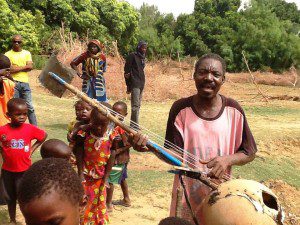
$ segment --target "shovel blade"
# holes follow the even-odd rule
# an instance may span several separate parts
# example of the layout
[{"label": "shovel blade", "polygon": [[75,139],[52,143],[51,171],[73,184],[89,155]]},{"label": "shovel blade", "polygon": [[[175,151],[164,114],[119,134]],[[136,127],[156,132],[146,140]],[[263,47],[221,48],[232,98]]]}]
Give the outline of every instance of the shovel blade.
[{"label": "shovel blade", "polygon": [[47,63],[39,76],[39,80],[41,84],[53,94],[58,97],[61,98],[66,90],[65,86],[59,84],[54,78],[49,75],[49,71],[59,75],[65,81],[70,84],[74,77],[76,76],[76,72],[72,69],[61,63],[59,61],[55,55],[52,55],[49,59]]}]

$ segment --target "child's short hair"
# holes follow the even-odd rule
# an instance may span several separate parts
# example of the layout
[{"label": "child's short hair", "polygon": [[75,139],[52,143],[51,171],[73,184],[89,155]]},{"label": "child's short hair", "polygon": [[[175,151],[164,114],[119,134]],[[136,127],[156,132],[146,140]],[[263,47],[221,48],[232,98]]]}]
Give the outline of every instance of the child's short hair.
[{"label": "child's short hair", "polygon": [[114,103],[113,107],[117,106],[115,105],[120,105],[124,110],[127,114],[127,104],[125,102],[121,101],[118,101]]},{"label": "child's short hair", "polygon": [[0,54],[0,69],[3,69],[10,68],[11,64],[11,63],[8,57],[3,54]]},{"label": "child's short hair", "polygon": [[23,176],[19,187],[18,194],[18,200],[20,204],[27,204],[33,200],[41,197],[48,194],[52,191],[56,191],[61,197],[66,199],[73,204],[79,204],[83,198],[84,192],[83,187],[80,180],[78,176],[71,166],[66,160],[57,158],[47,158],[34,163],[30,168]]},{"label": "child's short hair", "polygon": [[41,147],[40,151],[42,158],[59,158],[68,159],[71,155],[72,151],[70,147],[64,142],[60,140],[56,139],[49,139],[42,144]]},{"label": "child's short hair", "polygon": [[16,105],[27,105],[25,100],[20,98],[14,98],[10,99],[7,103],[7,108],[8,112],[12,112],[15,108]]},{"label": "child's short hair", "polygon": [[188,221],[184,219],[177,217],[168,217],[160,221],[158,225],[191,225],[193,224]]},{"label": "child's short hair", "polygon": [[79,99],[81,100],[79,100],[74,103],[74,107],[75,107],[83,103],[83,100]]}]

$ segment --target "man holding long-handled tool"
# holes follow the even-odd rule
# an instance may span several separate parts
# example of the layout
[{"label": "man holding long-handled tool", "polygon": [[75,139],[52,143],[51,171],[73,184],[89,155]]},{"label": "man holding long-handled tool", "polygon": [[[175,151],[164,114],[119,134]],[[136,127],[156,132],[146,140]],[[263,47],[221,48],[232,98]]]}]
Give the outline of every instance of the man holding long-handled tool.
[{"label": "man holding long-handled tool", "polygon": [[[194,79],[197,90],[196,94],[187,98],[181,99],[174,103],[170,111],[166,132],[166,138],[165,147],[172,149],[178,154],[181,154],[186,165],[194,169],[198,169],[211,177],[219,179],[229,179],[231,174],[231,166],[236,165],[243,165],[253,160],[257,150],[255,142],[247,122],[244,112],[239,104],[234,100],[219,94],[219,90],[225,81],[225,77],[226,65],[224,60],[219,56],[215,54],[208,54],[201,57],[195,66]],[[192,221],[191,216],[200,218],[199,212],[195,211],[203,199],[211,190],[208,186],[198,181],[188,178],[184,178],[183,181],[188,199],[182,198],[182,209],[176,214],[177,193],[180,185],[178,176],[175,176],[170,214],[185,218]],[[146,136],[140,134],[136,134],[133,139],[135,149],[139,150],[143,150],[147,142]],[[190,203],[190,207],[186,203]]]}]

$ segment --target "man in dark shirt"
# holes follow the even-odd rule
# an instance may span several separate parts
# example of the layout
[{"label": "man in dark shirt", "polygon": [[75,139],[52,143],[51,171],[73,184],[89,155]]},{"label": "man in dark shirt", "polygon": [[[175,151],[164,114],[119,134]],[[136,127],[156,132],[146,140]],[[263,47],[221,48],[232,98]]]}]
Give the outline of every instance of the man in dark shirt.
[{"label": "man in dark shirt", "polygon": [[131,123],[131,127],[138,129],[139,117],[139,112],[141,104],[142,94],[144,88],[145,82],[145,76],[144,72],[145,62],[145,58],[147,47],[147,43],[141,40],[138,44],[136,52],[129,54],[126,60],[124,71],[124,75],[126,83],[127,89],[127,93],[131,95],[131,120],[135,123]]}]

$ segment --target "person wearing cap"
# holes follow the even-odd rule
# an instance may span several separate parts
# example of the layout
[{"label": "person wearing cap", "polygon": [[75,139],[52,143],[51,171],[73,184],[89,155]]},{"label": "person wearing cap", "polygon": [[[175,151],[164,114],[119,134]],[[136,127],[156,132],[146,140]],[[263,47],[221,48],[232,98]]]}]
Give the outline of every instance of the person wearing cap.
[{"label": "person wearing cap", "polygon": [[[83,79],[82,87],[82,91],[88,95],[91,98],[95,99],[100,102],[107,102],[106,88],[104,76],[104,72],[106,72],[106,58],[102,51],[104,47],[99,40],[90,40],[87,46],[87,51],[83,53],[71,61],[70,65],[77,73],[79,77]],[[82,64],[82,68],[81,72],[78,66],[80,64]]]},{"label": "person wearing cap", "polygon": [[140,41],[137,46],[136,52],[130,53],[127,58],[124,69],[124,75],[127,88],[127,94],[131,94],[131,121],[134,123],[131,123],[131,127],[136,128],[134,129],[139,129],[138,122],[139,124],[139,112],[141,104],[143,90],[145,85],[145,75],[144,71],[145,65],[145,59],[147,48],[147,43],[144,41]]},{"label": "person wearing cap", "polygon": [[37,121],[32,101],[31,89],[30,89],[28,72],[33,69],[33,63],[31,54],[29,51],[22,49],[23,40],[21,35],[17,34],[12,37],[12,49],[4,54],[9,58],[11,63],[10,72],[15,82],[14,94],[14,98],[21,98],[25,100],[28,108],[28,117],[30,124],[37,125]]}]

